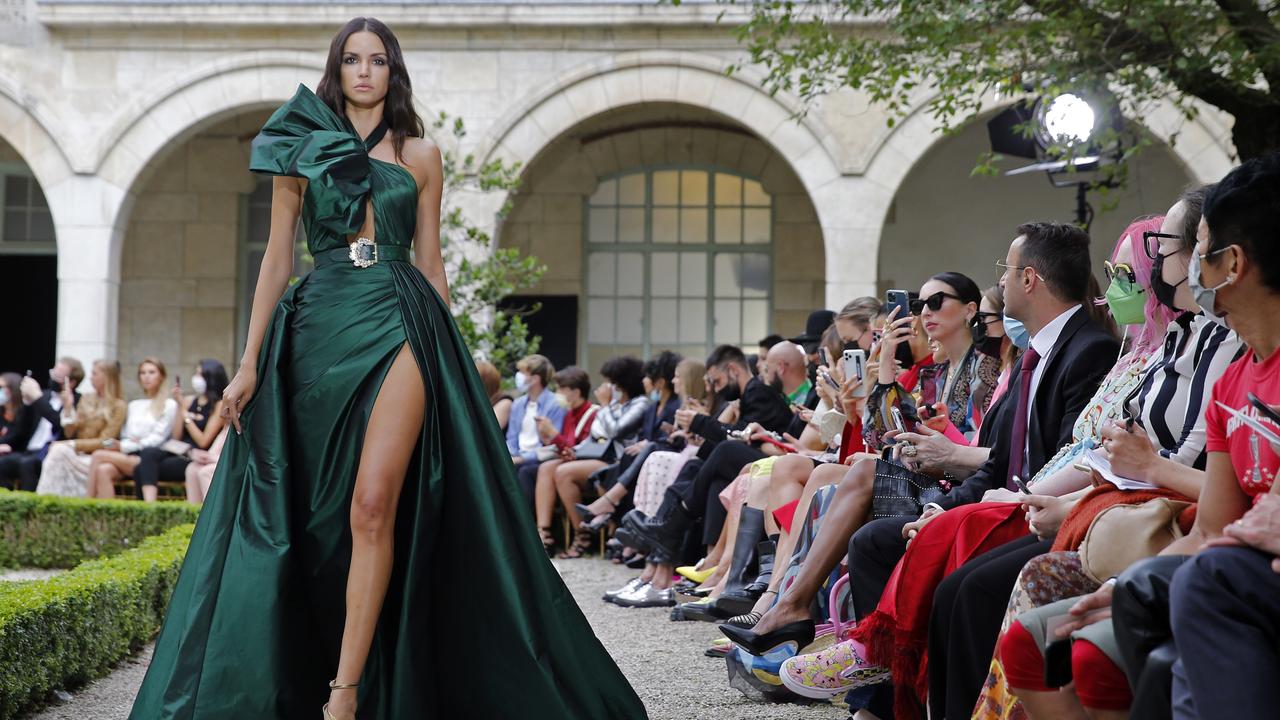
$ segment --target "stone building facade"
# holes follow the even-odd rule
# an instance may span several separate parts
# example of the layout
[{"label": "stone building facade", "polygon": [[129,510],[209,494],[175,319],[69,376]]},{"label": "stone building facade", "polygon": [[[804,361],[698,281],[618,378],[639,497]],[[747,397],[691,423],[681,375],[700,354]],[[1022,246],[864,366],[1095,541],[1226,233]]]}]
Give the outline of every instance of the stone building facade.
[{"label": "stone building facade", "polygon": [[[573,357],[595,369],[606,354],[676,348],[696,353],[721,340],[749,343],[762,332],[796,333],[808,312],[894,287],[916,288],[930,272],[951,269],[969,273],[981,284],[994,282],[993,259],[1002,255],[1016,223],[1029,219],[1071,220],[1074,198],[1037,176],[973,178],[968,173],[987,143],[981,122],[946,137],[922,110],[890,126],[884,113],[854,92],[834,94],[803,113],[795,98],[762,90],[758,70],[726,71],[744,55],[731,34],[735,11],[706,1],[669,5],[621,0],[502,3],[483,0],[431,3],[188,2],[87,0],[9,0],[0,3],[0,180],[6,205],[0,240],[0,282],[56,287],[56,301],[29,308],[51,330],[48,346],[5,351],[7,364],[71,353],[82,358],[117,357],[128,367],[149,354],[186,369],[203,357],[238,359],[270,192],[246,168],[249,142],[272,109],[320,76],[330,36],[355,13],[375,15],[397,30],[423,117],[445,113],[465,119],[469,132],[460,151],[521,164],[524,176],[507,219],[497,223],[496,210],[508,199],[491,194],[463,197],[468,216],[493,230],[499,244],[538,256],[550,269],[532,294],[572,299],[577,323]],[[1159,142],[1133,165],[1130,184],[1094,222],[1095,255],[1105,257],[1126,222],[1138,214],[1162,212],[1183,185],[1218,178],[1232,165],[1228,117],[1209,107],[1193,121],[1158,106],[1141,121]],[[670,323],[670,312],[706,322]]]}]

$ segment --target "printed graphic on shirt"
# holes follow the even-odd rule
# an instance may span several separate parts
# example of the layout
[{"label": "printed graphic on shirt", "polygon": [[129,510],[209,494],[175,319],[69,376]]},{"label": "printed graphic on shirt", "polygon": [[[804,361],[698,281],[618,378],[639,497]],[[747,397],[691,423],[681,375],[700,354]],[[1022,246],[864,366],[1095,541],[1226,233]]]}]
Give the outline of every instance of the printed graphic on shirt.
[{"label": "printed graphic on shirt", "polygon": [[[1266,430],[1280,436],[1280,428],[1246,402],[1243,407],[1231,408],[1232,412],[1226,412],[1226,429],[1225,434],[1228,446],[1232,449],[1233,464],[1237,469],[1241,486],[1250,496],[1268,492],[1274,480],[1277,468],[1280,463],[1280,451],[1263,437],[1261,433],[1250,426],[1250,421],[1258,423]],[[1246,450],[1248,462],[1242,464],[1238,459],[1240,450]],[[1223,408],[1231,407],[1224,403]]]}]

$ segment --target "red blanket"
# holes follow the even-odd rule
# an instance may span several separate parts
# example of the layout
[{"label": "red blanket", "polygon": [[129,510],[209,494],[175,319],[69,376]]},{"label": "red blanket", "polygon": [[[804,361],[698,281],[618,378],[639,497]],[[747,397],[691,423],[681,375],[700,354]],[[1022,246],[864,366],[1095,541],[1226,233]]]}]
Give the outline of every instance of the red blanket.
[{"label": "red blanket", "polygon": [[858,623],[851,636],[865,645],[871,662],[891,667],[895,689],[895,714],[899,720],[914,719],[916,705],[926,697],[928,686],[927,655],[927,634],[934,592],[945,577],[970,559],[1028,534],[1029,530],[1020,505],[1016,503],[977,503],[952,509],[935,518],[911,541],[903,558],[897,565],[875,612]]}]

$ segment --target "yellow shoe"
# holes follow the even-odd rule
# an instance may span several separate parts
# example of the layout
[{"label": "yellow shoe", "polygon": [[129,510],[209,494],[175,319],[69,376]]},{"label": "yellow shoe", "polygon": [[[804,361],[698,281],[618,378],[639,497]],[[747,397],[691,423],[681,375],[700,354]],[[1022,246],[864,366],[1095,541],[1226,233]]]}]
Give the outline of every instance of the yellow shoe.
[{"label": "yellow shoe", "polygon": [[676,573],[698,584],[703,584],[718,568],[714,566],[704,570],[698,570],[696,566],[684,566],[676,568]]}]

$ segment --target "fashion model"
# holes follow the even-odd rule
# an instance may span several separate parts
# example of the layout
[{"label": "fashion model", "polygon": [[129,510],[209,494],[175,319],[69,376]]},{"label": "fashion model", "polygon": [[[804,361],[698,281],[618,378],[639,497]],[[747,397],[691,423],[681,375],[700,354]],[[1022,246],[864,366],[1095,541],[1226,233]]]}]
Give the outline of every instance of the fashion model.
[{"label": "fashion model", "polygon": [[[398,41],[384,23],[356,17],[335,36],[316,93],[303,87],[275,113],[252,143],[250,170],[274,177],[270,240],[259,274],[244,357],[224,396],[225,417],[237,431],[227,441],[172,597],[152,661],[130,716],[132,720],[242,718],[409,720],[419,718],[644,718],[644,706],[598,641],[542,549],[474,364],[452,321],[439,240],[442,160],[413,109],[410,82]],[[293,236],[300,216],[316,268],[291,287]]]}]

